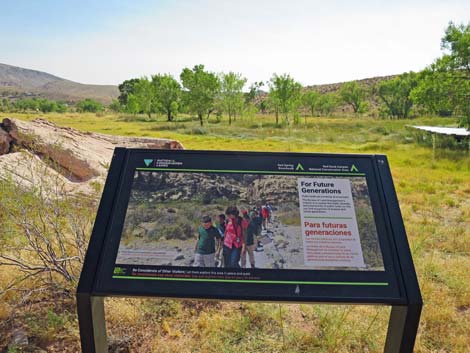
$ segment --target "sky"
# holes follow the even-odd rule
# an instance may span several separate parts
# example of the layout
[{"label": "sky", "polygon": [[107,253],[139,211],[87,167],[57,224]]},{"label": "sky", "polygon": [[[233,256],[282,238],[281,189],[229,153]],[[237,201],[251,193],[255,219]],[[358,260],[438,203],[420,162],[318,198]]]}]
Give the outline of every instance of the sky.
[{"label": "sky", "polygon": [[203,63],[208,70],[219,73],[232,71],[240,73],[251,82],[269,80],[273,73],[287,73],[304,85],[323,84],[421,70],[442,54],[440,41],[448,22],[470,23],[470,0],[427,1],[317,0],[260,1],[197,0],[187,1],[112,0],[106,1],[82,0],[0,0],[0,63],[43,71],[81,83],[106,84],[118,84],[126,79],[159,73],[169,73],[178,78],[183,68]]}]

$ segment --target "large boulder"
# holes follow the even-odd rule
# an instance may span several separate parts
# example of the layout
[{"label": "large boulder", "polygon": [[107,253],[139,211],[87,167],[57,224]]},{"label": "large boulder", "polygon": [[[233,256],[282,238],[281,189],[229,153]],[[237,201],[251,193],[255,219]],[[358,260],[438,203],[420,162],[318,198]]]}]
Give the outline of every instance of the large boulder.
[{"label": "large boulder", "polygon": [[[184,149],[178,141],[166,139],[114,136],[88,132],[83,132],[70,128],[58,126],[44,119],[36,119],[32,121],[23,121],[18,119],[4,118],[0,126],[0,178],[8,173],[18,179],[18,183],[24,185],[35,179],[31,177],[31,173],[35,174],[39,170],[43,171],[42,164],[48,169],[45,173],[49,175],[60,175],[60,178],[66,181],[71,189],[84,189],[82,183],[89,183],[93,181],[103,181],[107,173],[107,169],[112,158],[115,147],[166,149]],[[15,151],[21,150],[28,151],[26,159],[24,154],[11,156],[12,146],[16,146]],[[39,180],[44,178],[35,178]]]}]

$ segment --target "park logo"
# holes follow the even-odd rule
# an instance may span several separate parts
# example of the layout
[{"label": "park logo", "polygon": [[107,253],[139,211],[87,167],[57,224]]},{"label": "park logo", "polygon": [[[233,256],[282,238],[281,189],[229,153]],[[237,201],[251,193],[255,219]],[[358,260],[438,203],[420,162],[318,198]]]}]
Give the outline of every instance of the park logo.
[{"label": "park logo", "polygon": [[304,171],[304,168],[301,163],[298,163],[295,169],[297,171]]},{"label": "park logo", "polygon": [[148,167],[152,164],[153,160],[154,159],[144,159],[144,162],[147,167]]},{"label": "park logo", "polygon": [[115,267],[113,273],[115,275],[121,275],[125,274],[125,269],[121,267]]},{"label": "park logo", "polygon": [[353,172],[359,172],[358,168],[353,164],[352,165],[350,171]]}]

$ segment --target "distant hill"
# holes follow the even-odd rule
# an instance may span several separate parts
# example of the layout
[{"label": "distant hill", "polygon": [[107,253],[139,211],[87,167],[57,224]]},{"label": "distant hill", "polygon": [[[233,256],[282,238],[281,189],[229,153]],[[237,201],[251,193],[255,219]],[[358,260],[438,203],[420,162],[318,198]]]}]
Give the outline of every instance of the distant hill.
[{"label": "distant hill", "polygon": [[118,86],[108,85],[97,85],[83,84],[61,78],[44,72],[17,67],[0,63],[0,96],[15,99],[31,97],[40,97],[72,103],[88,98],[92,98],[104,104],[108,104],[119,95]]},{"label": "distant hill", "polygon": [[[306,89],[313,89],[321,93],[325,93],[336,92],[340,89],[343,84],[351,81],[343,82],[329,84],[315,85],[306,86]],[[367,88],[371,88],[382,81],[393,79],[399,75],[390,75],[388,76],[380,76],[371,78],[367,78],[353,81],[362,85]]]}]

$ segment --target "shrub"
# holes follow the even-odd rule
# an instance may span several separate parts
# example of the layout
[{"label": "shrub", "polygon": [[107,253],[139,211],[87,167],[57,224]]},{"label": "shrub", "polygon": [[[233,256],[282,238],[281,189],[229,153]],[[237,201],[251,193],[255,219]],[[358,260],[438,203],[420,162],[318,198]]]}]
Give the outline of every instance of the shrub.
[{"label": "shrub", "polygon": [[102,111],[104,108],[102,104],[92,99],[86,99],[82,101],[81,101],[76,104],[76,108],[78,112],[91,112],[96,113]]}]

